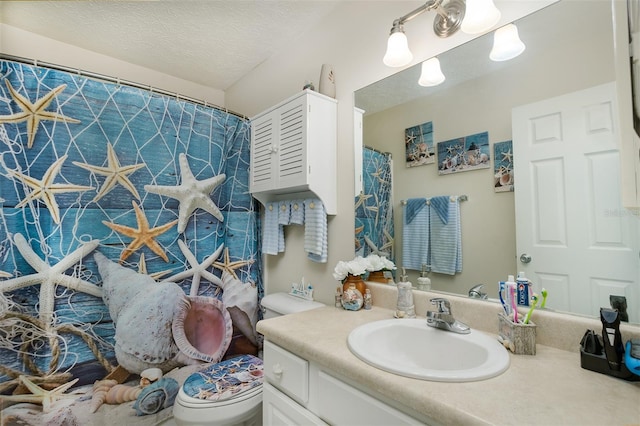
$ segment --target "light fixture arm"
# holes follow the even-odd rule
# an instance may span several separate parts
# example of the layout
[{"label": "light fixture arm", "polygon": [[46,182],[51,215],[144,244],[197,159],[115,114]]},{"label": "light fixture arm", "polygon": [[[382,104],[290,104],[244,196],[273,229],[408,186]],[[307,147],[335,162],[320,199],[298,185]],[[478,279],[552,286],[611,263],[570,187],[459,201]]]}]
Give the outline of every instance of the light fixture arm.
[{"label": "light fixture arm", "polygon": [[423,13],[436,8],[440,9],[443,0],[433,0],[425,2],[426,3],[412,11],[393,21],[391,33],[393,33],[395,28],[397,28],[407,22],[422,14]]},{"label": "light fixture arm", "polygon": [[433,10],[438,14],[434,21],[434,31],[437,36],[444,38],[453,34],[459,29],[465,14],[465,4],[464,0],[449,0],[446,5],[443,5],[444,0],[430,0],[421,6],[397,19],[393,21],[392,28],[390,32],[392,34],[399,31],[403,31],[403,25],[407,22],[424,13]]}]

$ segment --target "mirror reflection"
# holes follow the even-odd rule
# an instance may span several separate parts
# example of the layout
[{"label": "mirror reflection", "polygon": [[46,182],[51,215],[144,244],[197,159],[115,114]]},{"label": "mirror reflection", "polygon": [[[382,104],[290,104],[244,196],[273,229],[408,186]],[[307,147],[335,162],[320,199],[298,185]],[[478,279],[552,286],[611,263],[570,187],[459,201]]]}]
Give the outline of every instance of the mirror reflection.
[{"label": "mirror reflection", "polygon": [[[497,299],[498,282],[525,269],[529,277],[537,277],[535,263],[541,258],[537,255],[529,265],[521,262],[517,244],[517,230],[534,226],[541,218],[521,218],[522,211],[517,208],[518,196],[531,196],[521,191],[536,191],[519,183],[528,160],[513,140],[512,109],[613,82],[617,79],[614,63],[614,29],[610,2],[561,1],[515,22],[526,49],[521,55],[509,61],[495,62],[488,58],[494,41],[492,32],[438,56],[446,80],[438,86],[419,87],[420,64],[355,92],[356,106],[363,110],[363,144],[369,148],[363,151],[363,173],[364,191],[356,200],[356,253],[363,255],[373,252],[389,254],[399,267],[403,266],[403,203],[410,199],[466,195],[469,200],[459,204],[462,270],[453,274],[429,273],[432,289],[465,295],[472,291]],[[624,210],[617,191],[611,191],[610,204],[600,208],[620,214],[604,217],[611,227],[625,226],[622,251],[634,250],[635,260],[629,261],[631,278],[607,280],[605,285],[589,279],[593,262],[586,262],[577,251],[571,253],[571,261],[586,271],[582,279],[575,279],[571,286],[560,280],[547,279],[548,308],[595,316],[600,306],[609,306],[609,295],[625,296],[630,322],[640,322],[640,288],[637,256],[638,240],[638,217]],[[413,155],[407,153],[405,131],[413,128],[426,129],[424,134],[431,132],[432,142]],[[572,204],[572,197],[587,197],[591,195],[566,193],[566,200],[548,200],[551,211],[561,203]],[[409,277],[415,287],[420,270],[409,270]],[[487,133],[485,145],[471,145],[478,136]],[[612,159],[610,173],[619,176],[619,168]],[[388,188],[388,205],[381,201],[384,186]],[[367,180],[381,182],[373,191],[367,187]],[[514,160],[509,171],[502,160]],[[556,178],[550,173],[546,178],[552,185]],[[459,156],[451,156],[457,147],[461,148]],[[581,212],[573,211],[576,221]],[[376,225],[364,223],[375,220]]]}]

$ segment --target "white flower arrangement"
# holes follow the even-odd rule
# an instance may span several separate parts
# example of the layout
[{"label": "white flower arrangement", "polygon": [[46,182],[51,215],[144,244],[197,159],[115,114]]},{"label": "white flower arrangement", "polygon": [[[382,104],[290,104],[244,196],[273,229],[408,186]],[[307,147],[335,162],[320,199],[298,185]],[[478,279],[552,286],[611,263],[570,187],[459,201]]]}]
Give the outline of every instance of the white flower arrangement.
[{"label": "white flower arrangement", "polygon": [[349,275],[353,275],[357,276],[365,274],[367,272],[391,270],[397,269],[394,263],[385,257],[371,254],[365,258],[358,256],[350,261],[339,261],[336,266],[333,273],[334,278],[339,281],[343,281]]}]

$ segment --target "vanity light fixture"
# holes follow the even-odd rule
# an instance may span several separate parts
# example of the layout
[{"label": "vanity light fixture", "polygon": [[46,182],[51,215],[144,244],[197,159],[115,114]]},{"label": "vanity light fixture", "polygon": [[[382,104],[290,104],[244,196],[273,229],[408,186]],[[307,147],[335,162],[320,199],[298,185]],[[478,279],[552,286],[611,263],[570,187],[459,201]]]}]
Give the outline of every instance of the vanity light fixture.
[{"label": "vanity light fixture", "polygon": [[441,70],[440,63],[438,58],[434,57],[427,60],[422,63],[422,68],[420,77],[418,81],[419,85],[427,87],[434,86],[438,85],[445,81],[445,77]]},{"label": "vanity light fixture", "polygon": [[397,19],[393,23],[387,45],[387,50],[383,59],[384,64],[391,67],[400,67],[409,64],[413,58],[408,46],[407,38],[404,32],[403,24],[407,22],[427,11],[434,10],[438,13],[434,20],[433,27],[434,33],[441,38],[445,38],[455,33],[460,27],[465,16],[465,4],[464,0],[450,0],[443,6],[444,0],[429,0],[425,4]]},{"label": "vanity light fixture", "polygon": [[525,44],[520,40],[517,27],[513,24],[508,24],[495,31],[494,36],[494,44],[489,56],[492,61],[504,61],[512,59],[521,54],[526,48]]},{"label": "vanity light fixture", "polygon": [[485,32],[497,24],[501,17],[501,12],[497,9],[492,0],[466,0],[466,16],[461,26],[462,31],[468,34],[477,34]]}]

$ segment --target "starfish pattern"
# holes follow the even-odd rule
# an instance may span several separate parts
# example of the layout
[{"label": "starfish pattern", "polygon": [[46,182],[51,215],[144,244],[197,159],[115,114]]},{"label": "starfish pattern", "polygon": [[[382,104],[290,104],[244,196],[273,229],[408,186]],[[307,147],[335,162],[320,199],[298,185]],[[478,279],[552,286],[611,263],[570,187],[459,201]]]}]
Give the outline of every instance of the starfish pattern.
[{"label": "starfish pattern", "polygon": [[405,142],[407,145],[414,142],[416,138],[416,136],[412,133],[408,134],[406,134],[405,138]]},{"label": "starfish pattern", "polygon": [[0,291],[4,293],[40,283],[39,302],[39,319],[48,327],[53,326],[53,316],[55,304],[55,287],[59,285],[97,297],[102,298],[102,291],[100,287],[76,277],[65,275],[64,272],[80,261],[98,246],[99,240],[94,240],[83,244],[55,265],[51,266],[34,252],[23,235],[17,232],[14,237],[14,244],[25,260],[35,269],[37,273],[0,281]]},{"label": "starfish pattern", "polygon": [[364,230],[364,225],[355,228],[354,233],[355,246],[356,250],[360,249],[361,248],[361,244],[357,236],[358,234]]},{"label": "starfish pattern", "polygon": [[243,260],[232,262],[230,260],[229,252],[228,248],[225,248],[224,255],[224,262],[214,262],[213,266],[221,271],[226,272],[233,276],[237,280],[239,280],[238,276],[236,275],[235,270],[240,268],[244,266],[252,264],[254,260],[243,261]]},{"label": "starfish pattern", "polygon": [[12,274],[7,272],[3,271],[0,270],[0,278],[8,278],[12,277]]},{"label": "starfish pattern", "polygon": [[91,190],[93,187],[68,184],[60,184],[52,183],[67,157],[65,154],[51,165],[44,174],[41,180],[39,180],[11,169],[7,169],[8,174],[21,181],[26,187],[31,188],[30,193],[26,194],[25,198],[16,205],[16,208],[20,208],[32,201],[39,199],[44,203],[50,212],[55,223],[60,224],[60,214],[58,205],[55,199],[54,194],[69,192],[75,192]]},{"label": "starfish pattern", "polygon": [[513,159],[513,155],[511,151],[511,149],[507,150],[509,151],[503,152],[502,153],[502,157],[503,155],[502,161],[505,161],[509,163],[512,163]]},{"label": "starfish pattern", "polygon": [[128,190],[136,199],[140,200],[139,194],[135,187],[126,175],[128,175],[145,166],[145,164],[137,164],[121,167],[121,166],[111,143],[107,143],[107,153],[108,167],[102,167],[73,161],[73,164],[94,173],[107,176],[102,187],[98,192],[92,201],[96,202],[109,192],[118,183]]},{"label": "starfish pattern", "polygon": [[182,240],[178,240],[178,244],[180,249],[187,260],[191,267],[167,279],[167,281],[176,281],[184,279],[190,276],[192,277],[190,292],[190,296],[197,296],[201,277],[218,286],[222,286],[222,280],[212,273],[207,270],[215,261],[220,255],[224,245],[220,245],[213,254],[204,259],[203,263],[198,263],[196,257]]},{"label": "starfish pattern", "polygon": [[383,245],[382,247],[378,248],[375,244],[369,237],[365,235],[364,237],[365,241],[369,247],[370,249],[370,253],[376,254],[380,256],[384,256],[387,257],[391,254],[386,249],[391,247],[393,243],[389,242]]},{"label": "starfish pattern", "polygon": [[354,209],[358,209],[360,206],[365,204],[366,200],[372,197],[373,196],[369,194],[365,194],[365,193],[361,191],[357,198],[359,198],[358,199],[355,204]]},{"label": "starfish pattern", "polygon": [[177,186],[144,185],[145,190],[149,192],[167,196],[179,200],[180,204],[179,209],[178,232],[183,233],[186,228],[188,219],[195,209],[200,208],[210,213],[221,222],[225,220],[219,209],[209,196],[225,179],[227,175],[223,174],[214,177],[199,181],[194,176],[190,169],[186,155],[182,152],[179,156],[179,161],[181,172],[181,184]]},{"label": "starfish pattern", "polygon": [[168,257],[159,243],[155,241],[155,237],[159,236],[175,225],[178,221],[177,219],[164,225],[149,229],[148,221],[145,215],[135,201],[131,201],[135,212],[138,228],[136,229],[127,226],[104,221],[102,223],[113,230],[118,232],[126,236],[133,238],[133,240],[125,249],[121,254],[119,262],[124,262],[131,254],[144,245],[148,247],[166,262],[168,262]]},{"label": "starfish pattern", "polygon": [[52,405],[57,401],[64,398],[77,397],[77,395],[63,394],[78,381],[78,378],[57,387],[55,389],[49,390],[44,389],[34,383],[25,376],[18,377],[31,393],[32,394],[12,395],[0,395],[0,399],[7,401],[18,402],[34,403],[42,405],[44,413],[48,413]]},{"label": "starfish pattern", "polygon": [[145,257],[144,253],[141,253],[138,265],[138,273],[149,276],[155,280],[157,280],[156,281],[160,279],[165,275],[166,275],[172,271],[170,270],[159,271],[151,274],[148,274],[147,270]]},{"label": "starfish pattern", "polygon": [[54,112],[45,111],[55,97],[66,88],[65,84],[59,86],[54,89],[34,103],[31,103],[29,99],[21,95],[13,88],[7,79],[6,84],[11,95],[14,101],[23,112],[20,112],[5,116],[0,116],[0,123],[15,123],[27,121],[27,131],[28,139],[27,148],[32,148],[39,122],[45,120],[50,120],[71,123],[80,123],[80,121]]}]

